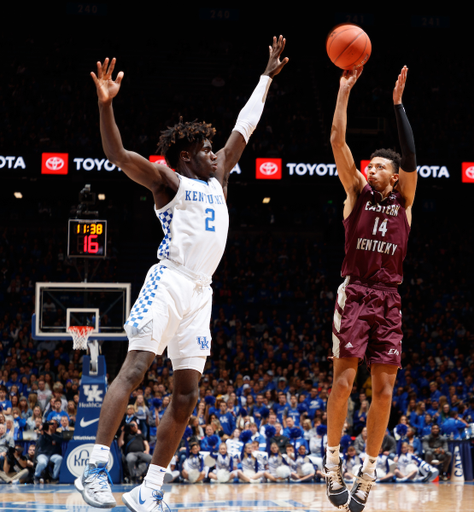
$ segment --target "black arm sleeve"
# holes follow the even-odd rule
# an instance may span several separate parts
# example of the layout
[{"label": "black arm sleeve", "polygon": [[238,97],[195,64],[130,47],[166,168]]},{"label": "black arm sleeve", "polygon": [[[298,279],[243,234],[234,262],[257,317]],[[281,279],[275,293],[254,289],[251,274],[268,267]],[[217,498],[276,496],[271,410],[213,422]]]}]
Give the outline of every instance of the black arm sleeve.
[{"label": "black arm sleeve", "polygon": [[398,105],[394,105],[400,146],[402,154],[401,169],[406,172],[415,172],[417,167],[416,160],[416,153],[413,132],[402,103]]}]

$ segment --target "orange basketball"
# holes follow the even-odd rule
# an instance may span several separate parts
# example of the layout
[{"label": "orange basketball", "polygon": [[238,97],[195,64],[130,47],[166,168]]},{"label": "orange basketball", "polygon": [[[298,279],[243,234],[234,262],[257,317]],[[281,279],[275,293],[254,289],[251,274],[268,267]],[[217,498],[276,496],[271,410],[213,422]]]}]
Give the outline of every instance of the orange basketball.
[{"label": "orange basketball", "polygon": [[367,34],[358,25],[346,23],[335,26],[326,38],[326,51],[331,61],[338,67],[345,70],[353,69],[364,66],[370,57],[372,48],[371,42]]}]

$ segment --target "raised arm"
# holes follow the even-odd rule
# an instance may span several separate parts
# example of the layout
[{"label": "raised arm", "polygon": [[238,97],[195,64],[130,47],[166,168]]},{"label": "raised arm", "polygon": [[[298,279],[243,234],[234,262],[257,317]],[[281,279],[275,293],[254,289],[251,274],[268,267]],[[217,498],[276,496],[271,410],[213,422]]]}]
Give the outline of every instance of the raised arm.
[{"label": "raised arm", "polygon": [[351,151],[346,141],[347,121],[347,111],[350,92],[360,76],[362,72],[362,68],[344,71],[340,79],[335,111],[333,117],[330,140],[339,178],[346,192],[347,196],[344,209],[344,218],[350,213],[359,194],[367,182],[362,173],[358,171]]},{"label": "raised arm", "polygon": [[409,222],[411,222],[411,206],[413,205],[417,183],[417,172],[415,144],[412,129],[407,116],[402,102],[402,98],[407,78],[408,69],[405,65],[400,72],[393,91],[393,100],[400,144],[401,148],[402,158],[399,173],[399,181],[397,187],[405,201],[405,207],[408,211]]},{"label": "raised arm", "polygon": [[91,76],[96,86],[98,98],[100,117],[100,129],[103,149],[109,161],[118,166],[128,177],[156,193],[157,189],[164,186],[178,187],[179,179],[175,176],[173,171],[165,166],[154,164],[144,157],[136,153],[125,149],[123,145],[119,129],[116,123],[112,103],[120,89],[124,73],[119,71],[114,81],[112,77],[116,62],[115,58],[110,61],[107,57],[103,63],[97,62],[97,74],[91,71]]},{"label": "raised arm", "polygon": [[267,93],[273,79],[283,68],[290,61],[287,57],[282,60],[280,58],[286,44],[286,39],[279,35],[279,38],[273,37],[273,43],[269,48],[269,59],[265,70],[261,76],[258,84],[246,104],[240,112],[234,128],[225,145],[221,150],[217,152],[217,158],[218,168],[216,172],[216,178],[219,180],[226,191],[229,174],[239,160],[246,146],[251,135],[255,129],[260,119],[266,101]]}]

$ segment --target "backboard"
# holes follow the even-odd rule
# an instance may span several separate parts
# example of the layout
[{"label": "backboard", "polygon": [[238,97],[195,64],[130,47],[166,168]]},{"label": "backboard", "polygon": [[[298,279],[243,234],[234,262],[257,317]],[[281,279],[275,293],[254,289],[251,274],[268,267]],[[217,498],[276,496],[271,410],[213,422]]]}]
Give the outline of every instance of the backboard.
[{"label": "backboard", "polygon": [[70,339],[70,335],[67,330],[70,325],[91,325],[94,329],[89,339],[125,341],[127,337],[123,326],[129,314],[131,305],[130,300],[131,283],[64,283],[36,282],[35,309],[32,324],[32,338],[37,339]]}]

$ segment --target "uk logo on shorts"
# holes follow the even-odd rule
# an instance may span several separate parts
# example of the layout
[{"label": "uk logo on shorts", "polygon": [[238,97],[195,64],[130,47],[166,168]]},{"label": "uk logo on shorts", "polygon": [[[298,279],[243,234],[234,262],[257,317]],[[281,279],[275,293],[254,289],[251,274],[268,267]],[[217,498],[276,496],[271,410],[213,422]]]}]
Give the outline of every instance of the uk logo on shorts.
[{"label": "uk logo on shorts", "polygon": [[197,342],[201,349],[202,350],[207,350],[211,347],[209,347],[209,343],[210,343],[206,336],[197,336],[196,338]]}]

